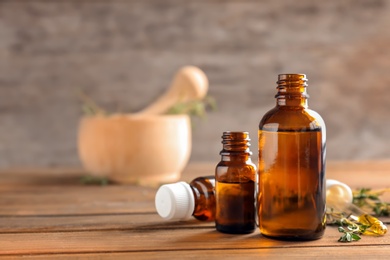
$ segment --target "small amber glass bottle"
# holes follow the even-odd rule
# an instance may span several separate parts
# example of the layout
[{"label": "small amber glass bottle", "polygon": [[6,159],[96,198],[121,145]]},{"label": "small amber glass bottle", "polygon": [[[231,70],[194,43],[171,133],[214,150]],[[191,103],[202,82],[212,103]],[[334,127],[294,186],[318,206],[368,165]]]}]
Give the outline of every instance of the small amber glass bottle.
[{"label": "small amber glass bottle", "polygon": [[255,229],[255,183],[256,167],[252,162],[250,157],[251,153],[250,149],[249,136],[248,132],[224,132],[222,138],[223,149],[220,151],[221,160],[216,167],[215,181],[216,213],[215,221],[217,230],[226,233],[252,233]]},{"label": "small amber glass bottle", "polygon": [[325,146],[326,138],[325,125],[320,115],[312,110],[308,109],[307,101],[308,97],[306,92],[307,80],[305,74],[280,74],[277,83],[276,106],[264,115],[259,125],[259,145],[258,190],[257,205],[260,231],[263,235],[280,239],[295,240],[310,240],[317,239],[323,236],[325,228],[325,198],[326,194],[325,185]]},{"label": "small amber glass bottle", "polygon": [[188,219],[192,216],[201,221],[213,221],[215,218],[215,197],[214,193],[215,185],[215,180],[214,176],[206,176],[204,177],[199,177],[193,180],[189,183],[183,182],[162,185],[157,192],[155,198],[155,206],[158,213],[161,217],[167,220],[184,220]]}]

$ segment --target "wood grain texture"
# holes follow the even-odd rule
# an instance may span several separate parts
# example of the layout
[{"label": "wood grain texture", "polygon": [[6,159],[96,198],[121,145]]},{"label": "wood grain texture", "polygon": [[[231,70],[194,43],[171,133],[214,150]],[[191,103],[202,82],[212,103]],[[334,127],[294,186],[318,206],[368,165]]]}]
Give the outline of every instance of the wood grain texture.
[{"label": "wood grain texture", "polygon": [[210,94],[217,99],[218,110],[210,114],[207,121],[197,121],[193,134],[194,143],[192,161],[213,161],[218,158],[221,132],[228,130],[248,130],[252,137],[252,150],[256,151],[257,126],[262,115],[274,105],[275,83],[277,73],[295,72],[306,73],[309,79],[310,106],[324,117],[328,127],[328,159],[352,159],[389,158],[390,123],[388,117],[390,94],[388,90],[390,76],[387,72],[390,65],[389,2],[381,0],[343,1],[303,0],[299,1],[213,0],[206,1],[156,0],[45,1],[41,0],[22,1],[0,0],[0,167],[5,168],[12,166],[79,166],[76,143],[78,122],[81,115],[81,106],[76,92],[81,89],[108,111],[139,111],[162,93],[169,84],[175,71],[183,65],[193,64],[204,70],[210,79]]},{"label": "wood grain texture", "polygon": [[[214,229],[214,222],[203,222],[192,219],[185,221],[164,221],[154,212],[146,214],[144,213],[109,214],[71,215],[67,216],[55,215],[41,216],[37,215],[29,216],[1,216],[0,230],[0,234],[13,233],[33,233],[56,232],[98,231],[129,230],[135,230],[140,232],[149,230],[192,229],[198,228],[207,229]],[[382,223],[390,224],[390,217],[381,217]]]},{"label": "wood grain texture", "polygon": [[199,251],[205,248],[210,249],[222,250],[228,248],[243,249],[288,248],[313,248],[331,246],[338,247],[341,251],[343,247],[379,245],[385,247],[390,246],[390,236],[376,237],[366,237],[357,243],[350,243],[344,244],[337,242],[340,235],[336,227],[327,228],[326,232],[323,238],[315,241],[292,242],[288,242],[269,239],[260,235],[258,231],[252,234],[246,235],[234,235],[224,234],[210,228],[203,228],[202,227],[189,229],[185,228],[181,229],[149,230],[123,230],[101,231],[73,232],[27,233],[1,234],[2,242],[0,246],[0,254],[31,254],[54,253],[88,253],[122,252],[136,252],[151,251],[155,252],[168,251],[191,250]]},{"label": "wood grain texture", "polygon": [[182,229],[190,229],[197,228],[214,229],[214,222],[202,222],[192,219],[185,221],[163,221],[159,215],[155,212],[151,213],[125,213],[121,214],[117,213],[108,214],[71,215],[67,216],[55,215],[40,216],[36,215],[28,216],[1,216],[0,229],[0,234],[11,233],[33,233],[56,232],[97,231],[130,230],[135,230],[140,232],[144,231],[146,232],[151,229],[155,230]]},{"label": "wood grain texture", "polygon": [[106,186],[102,187],[98,186],[86,187],[79,186],[73,187],[68,187],[54,186],[43,189],[39,187],[16,189],[11,192],[3,192],[0,198],[0,204],[5,206],[0,209],[0,215],[4,216],[9,215],[51,215],[55,214],[62,215],[95,214],[110,213],[123,213],[154,212],[154,201],[155,189],[133,186]]},{"label": "wood grain texture", "polygon": [[[274,259],[278,260],[283,258],[294,259],[340,259],[341,256],[344,259],[354,259],[356,255],[365,259],[370,259],[387,260],[390,252],[390,248],[386,246],[374,246],[354,246],[344,250],[349,253],[340,253],[340,248],[322,247],[316,247],[314,251],[312,248],[282,248],[238,249],[209,250],[205,249],[200,252],[195,250],[166,251],[158,252],[129,252],[100,254],[96,253],[72,254],[28,255],[23,257],[23,259],[46,259],[49,257],[54,260],[61,259],[148,259],[199,259],[200,257],[214,259],[248,259],[261,258]],[[6,256],[5,259],[20,259],[20,256]]]},{"label": "wood grain texture", "polygon": [[[335,226],[328,226],[323,238],[315,241],[289,242],[269,239],[261,236],[258,230],[249,235],[230,235],[217,232],[212,222],[201,222],[194,219],[187,221],[164,221],[156,214],[153,201],[156,187],[144,187],[132,185],[120,185],[110,184],[106,186],[82,185],[79,180],[86,173],[79,169],[32,169],[16,169],[0,172],[5,182],[0,182],[0,257],[8,259],[22,258],[41,259],[57,259],[80,258],[86,259],[105,258],[125,259],[212,258],[218,259],[228,257],[232,259],[252,258],[259,256],[275,259],[280,257],[328,259],[350,258],[357,255],[369,258],[374,255],[376,259],[387,259],[390,249],[390,235],[380,237],[364,236],[361,241],[347,244],[336,242],[340,235]],[[377,188],[386,188],[389,184],[390,161],[352,162],[335,162],[329,161],[327,176],[337,179],[343,178],[352,187],[374,183]],[[211,164],[190,164],[183,174],[182,179],[188,181],[207,172],[211,172],[215,166]],[[385,223],[390,223],[390,219],[384,218]]]}]

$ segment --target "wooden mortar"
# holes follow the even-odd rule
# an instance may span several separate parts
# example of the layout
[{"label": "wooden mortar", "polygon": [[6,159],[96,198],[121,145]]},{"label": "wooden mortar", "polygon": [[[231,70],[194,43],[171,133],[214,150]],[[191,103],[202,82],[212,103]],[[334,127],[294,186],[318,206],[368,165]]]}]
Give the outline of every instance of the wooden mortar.
[{"label": "wooden mortar", "polygon": [[120,114],[111,116],[104,116],[100,115],[82,118],[79,126],[78,143],[79,157],[85,168],[91,175],[103,177],[118,183],[128,184],[132,183],[149,186],[155,186],[161,183],[174,182],[178,180],[189,159],[191,151],[191,125],[189,115],[151,115],[139,116]]}]

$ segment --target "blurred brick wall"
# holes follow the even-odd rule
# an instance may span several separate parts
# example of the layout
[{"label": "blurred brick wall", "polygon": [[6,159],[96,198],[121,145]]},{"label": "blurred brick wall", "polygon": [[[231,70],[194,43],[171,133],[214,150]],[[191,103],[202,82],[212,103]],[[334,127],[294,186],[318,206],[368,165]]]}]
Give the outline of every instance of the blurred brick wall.
[{"label": "blurred brick wall", "polygon": [[192,161],[219,161],[221,132],[225,130],[250,130],[255,160],[258,122],[264,113],[274,106],[275,82],[278,73],[307,73],[309,80],[310,107],[322,115],[328,126],[328,159],[381,159],[390,157],[390,46],[390,0],[347,0],[257,1],[253,0],[207,1],[158,0],[100,1],[85,0],[41,1],[0,1],[0,167],[35,165],[39,166],[78,165],[76,141],[78,120],[82,113],[76,92],[81,89],[105,109],[113,111],[137,111],[151,102],[167,88],[175,71],[181,66],[189,64],[198,66],[206,72],[210,81],[209,94],[217,99],[218,111],[211,113],[205,121],[197,121],[193,134]]}]

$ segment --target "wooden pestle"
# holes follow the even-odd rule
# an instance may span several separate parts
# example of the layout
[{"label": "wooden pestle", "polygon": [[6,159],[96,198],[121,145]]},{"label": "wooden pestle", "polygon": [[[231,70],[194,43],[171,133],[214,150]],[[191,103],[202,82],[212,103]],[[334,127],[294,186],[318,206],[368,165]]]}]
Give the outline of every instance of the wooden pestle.
[{"label": "wooden pestle", "polygon": [[163,95],[159,97],[156,101],[137,113],[133,114],[138,116],[143,115],[152,115],[163,114],[170,108],[178,102],[185,102],[204,98],[206,96],[208,89],[208,80],[204,72],[198,68],[194,66],[185,66],[176,73],[174,78],[169,88]]}]

